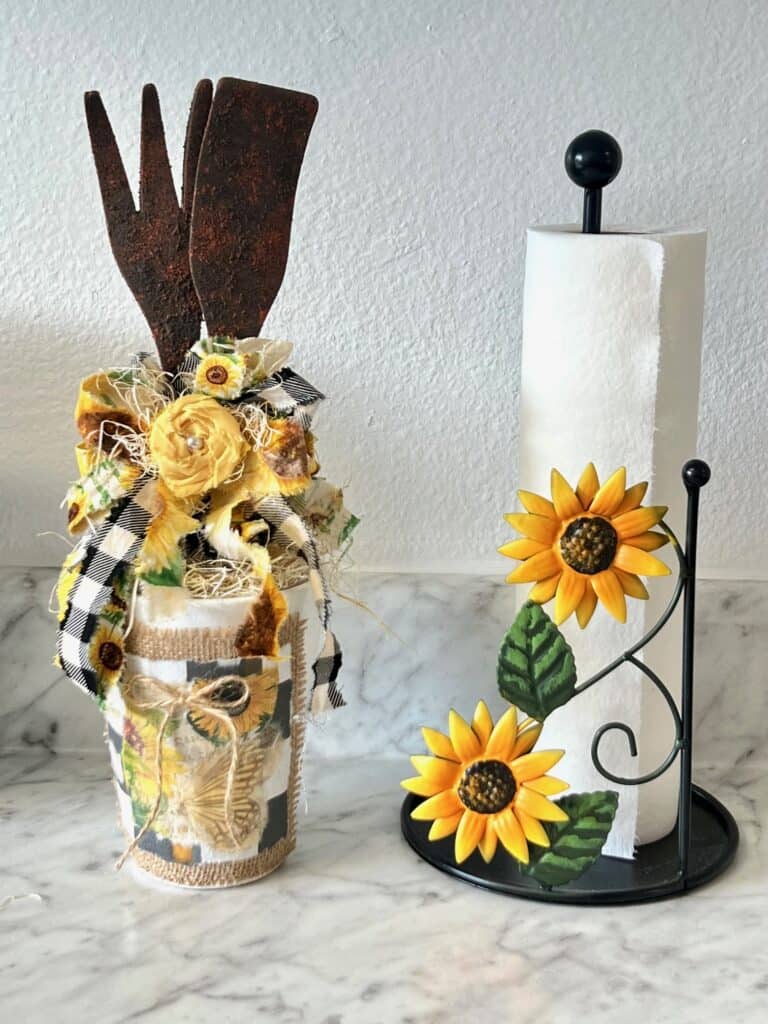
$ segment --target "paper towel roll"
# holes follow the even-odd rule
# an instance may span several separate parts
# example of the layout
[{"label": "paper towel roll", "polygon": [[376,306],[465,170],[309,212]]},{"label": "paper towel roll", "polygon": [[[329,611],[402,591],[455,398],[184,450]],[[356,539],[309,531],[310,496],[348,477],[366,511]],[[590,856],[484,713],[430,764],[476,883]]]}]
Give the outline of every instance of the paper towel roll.
[{"label": "paper towel roll", "polygon": [[[679,470],[696,450],[706,236],[702,231],[615,232],[596,235],[581,234],[576,225],[530,229],[527,242],[520,405],[519,486],[548,495],[550,469],[556,466],[574,486],[584,466],[593,460],[602,481],[619,466],[627,466],[629,483],[650,480],[648,503],[670,505],[667,522],[681,536],[686,502]],[[674,725],[662,697],[638,670],[626,665],[552,714],[545,725],[541,748],[562,747],[566,753],[557,770],[575,792],[616,787],[594,769],[589,751],[596,728],[613,719],[634,728],[641,756],[631,758],[624,734],[610,733],[600,745],[602,763],[618,776],[635,777],[660,765],[674,742]],[[656,621],[672,592],[673,578],[650,581],[648,602],[628,600],[627,624],[616,623],[600,605],[585,632],[572,619],[561,628],[574,649],[580,682],[586,679],[637,640]],[[668,833],[676,821],[678,774],[677,763],[658,780],[639,787],[620,787],[619,811],[604,853],[632,858],[635,842],[650,842]],[[679,700],[681,665],[680,618],[679,612],[642,655]],[[658,553],[676,573],[676,559],[668,546]]]}]

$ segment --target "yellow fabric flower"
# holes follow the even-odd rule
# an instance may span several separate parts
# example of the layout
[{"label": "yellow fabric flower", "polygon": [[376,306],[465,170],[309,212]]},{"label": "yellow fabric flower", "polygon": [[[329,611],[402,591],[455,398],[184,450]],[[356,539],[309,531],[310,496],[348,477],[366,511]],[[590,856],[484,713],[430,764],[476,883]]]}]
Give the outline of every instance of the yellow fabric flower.
[{"label": "yellow fabric flower", "polygon": [[213,354],[205,357],[199,365],[195,374],[194,389],[215,398],[224,399],[233,399],[239,396],[244,386],[246,373],[246,361],[240,354],[226,355]]},{"label": "yellow fabric flower", "polygon": [[237,420],[213,398],[198,393],[180,397],[160,413],[153,422],[149,437],[150,452],[163,482],[177,498],[191,498],[198,497],[215,488],[232,475],[244,456],[245,446]]},{"label": "yellow fabric flower", "polygon": [[531,752],[541,732],[542,724],[529,718],[518,725],[516,707],[510,707],[494,726],[487,706],[480,700],[470,725],[453,709],[449,716],[449,736],[427,727],[422,730],[426,744],[433,756],[413,756],[411,760],[419,775],[401,782],[403,788],[426,799],[411,812],[412,819],[433,821],[428,838],[434,841],[455,834],[455,860],[460,864],[478,848],[485,862],[489,864],[496,852],[498,840],[515,859],[524,864],[529,862],[529,843],[546,848],[551,844],[541,821],[568,821],[568,815],[548,798],[569,788],[567,783],[546,774],[564,756],[561,750]]},{"label": "yellow fabric flower", "polygon": [[163,481],[158,479],[156,486],[156,510],[149,526],[141,549],[137,567],[139,573],[159,572],[169,565],[177,554],[179,539],[191,533],[196,532],[201,523],[189,514],[189,502],[175,497]]},{"label": "yellow fabric flower", "polygon": [[666,506],[640,506],[649,484],[642,482],[626,488],[626,469],[620,468],[601,486],[594,466],[591,462],[583,472],[575,491],[555,468],[551,475],[552,501],[527,491],[517,492],[526,512],[506,515],[505,520],[524,537],[499,548],[500,554],[523,561],[507,578],[508,583],[535,583],[528,597],[541,605],[555,598],[554,621],[559,625],[575,611],[580,627],[585,628],[593,615],[598,599],[619,622],[626,622],[626,596],[644,600],[649,595],[638,575],[661,576],[670,574],[669,567],[649,553],[667,543],[666,535],[654,531],[668,510]]},{"label": "yellow fabric flower", "polygon": [[138,428],[137,418],[125,401],[118,389],[106,373],[101,372],[92,375],[82,381],[75,410],[75,421],[86,445],[99,448],[107,454],[119,446],[120,439],[127,434],[135,433]]}]

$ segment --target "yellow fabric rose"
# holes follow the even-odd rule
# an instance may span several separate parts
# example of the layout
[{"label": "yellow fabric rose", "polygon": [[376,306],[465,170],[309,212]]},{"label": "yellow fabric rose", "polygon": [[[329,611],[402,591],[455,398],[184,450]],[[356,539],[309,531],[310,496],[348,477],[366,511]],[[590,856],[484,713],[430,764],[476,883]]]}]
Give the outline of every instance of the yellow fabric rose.
[{"label": "yellow fabric rose", "polygon": [[154,421],[149,436],[150,452],[163,482],[176,497],[184,498],[198,497],[214,488],[231,476],[243,458],[246,448],[237,420],[213,398],[198,394],[190,394],[179,398],[161,412]]}]

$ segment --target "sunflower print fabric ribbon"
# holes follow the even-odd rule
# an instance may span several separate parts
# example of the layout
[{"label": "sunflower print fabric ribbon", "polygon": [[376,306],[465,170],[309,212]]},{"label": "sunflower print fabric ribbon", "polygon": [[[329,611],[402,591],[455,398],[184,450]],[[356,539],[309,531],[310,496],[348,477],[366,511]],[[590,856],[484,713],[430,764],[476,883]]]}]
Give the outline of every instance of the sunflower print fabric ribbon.
[{"label": "sunflower print fabric ribbon", "polygon": [[205,714],[220,721],[229,734],[231,751],[226,783],[224,805],[225,823],[235,848],[241,845],[234,831],[232,813],[232,796],[238,767],[239,747],[239,733],[232,717],[250,700],[251,692],[246,678],[234,675],[223,676],[201,685],[194,682],[186,688],[169,685],[151,676],[135,675],[125,685],[122,691],[127,705],[142,712],[159,711],[163,714],[156,741],[154,771],[157,794],[152,808],[144,823],[115,865],[119,871],[154,823],[159,812],[163,793],[163,742],[170,722],[176,715],[191,711]]}]

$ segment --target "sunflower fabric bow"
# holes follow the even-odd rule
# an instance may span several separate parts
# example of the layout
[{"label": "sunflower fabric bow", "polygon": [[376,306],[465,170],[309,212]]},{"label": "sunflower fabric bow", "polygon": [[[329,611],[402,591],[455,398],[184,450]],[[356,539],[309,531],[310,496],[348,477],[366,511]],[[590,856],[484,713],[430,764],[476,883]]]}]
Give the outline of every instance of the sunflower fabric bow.
[{"label": "sunflower fabric bow", "polygon": [[164,373],[147,353],[137,355],[129,369],[101,372],[83,381],[75,419],[82,438],[77,451],[82,476],[67,495],[70,531],[81,536],[61,572],[58,588],[59,608],[58,662],[70,680],[98,699],[122,676],[122,643],[130,598],[137,579],[149,586],[184,588],[187,557],[218,558],[226,565],[250,566],[255,591],[271,592],[271,544],[303,563],[326,639],[316,664],[311,710],[315,714],[344,704],[336,681],[341,662],[340,648],[329,628],[331,604],[315,536],[337,537],[346,544],[357,521],[338,503],[324,500],[310,423],[324,395],[284,364],[292,351],[289,342],[214,337],[200,340],[190,349],[174,376]]},{"label": "sunflower fabric bow", "polygon": [[120,869],[154,823],[159,812],[163,793],[163,765],[162,761],[163,743],[169,724],[174,717],[185,712],[197,712],[213,717],[222,723],[230,738],[230,761],[227,774],[224,803],[225,825],[235,847],[241,846],[233,826],[232,797],[238,767],[239,735],[233,717],[251,698],[250,688],[246,679],[235,675],[222,676],[208,682],[196,681],[186,688],[170,685],[150,676],[136,675],[124,685],[124,697],[126,704],[141,712],[160,711],[163,716],[158,732],[155,750],[154,779],[157,792],[153,806],[139,831],[116,863],[116,869]]}]

